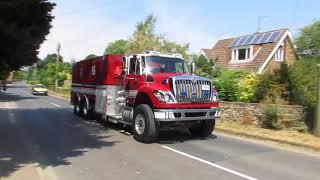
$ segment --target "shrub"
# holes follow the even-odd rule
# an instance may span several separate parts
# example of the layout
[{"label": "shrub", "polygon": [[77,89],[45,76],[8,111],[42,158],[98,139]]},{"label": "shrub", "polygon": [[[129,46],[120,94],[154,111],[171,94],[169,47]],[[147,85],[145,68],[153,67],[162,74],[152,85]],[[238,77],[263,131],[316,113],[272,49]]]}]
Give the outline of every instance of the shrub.
[{"label": "shrub", "polygon": [[278,108],[276,106],[272,105],[269,105],[264,109],[263,114],[261,127],[271,129],[278,130],[282,129],[280,121],[279,112]]},{"label": "shrub", "polygon": [[288,104],[289,102],[289,81],[287,65],[283,63],[280,69],[275,71],[272,73],[266,73],[264,74],[259,76],[257,83],[255,94],[257,101],[260,102],[278,104]]},{"label": "shrub", "polygon": [[243,71],[225,70],[220,70],[220,74],[219,77],[214,80],[214,85],[217,90],[218,90],[220,99],[226,101],[236,101],[240,98],[238,98],[239,92],[239,83],[238,83],[244,76],[248,74],[248,73]]},{"label": "shrub", "polygon": [[253,74],[248,74],[243,78],[239,81],[239,87],[238,100],[244,102],[256,102],[256,98],[255,93],[257,87],[258,77],[257,75],[252,73]]},{"label": "shrub", "polygon": [[317,87],[317,66],[320,62],[320,57],[304,57],[289,67],[290,91],[290,99],[292,103],[300,105],[305,106],[306,110],[306,123],[310,129],[312,127],[312,121],[314,117],[314,111],[316,103]]}]

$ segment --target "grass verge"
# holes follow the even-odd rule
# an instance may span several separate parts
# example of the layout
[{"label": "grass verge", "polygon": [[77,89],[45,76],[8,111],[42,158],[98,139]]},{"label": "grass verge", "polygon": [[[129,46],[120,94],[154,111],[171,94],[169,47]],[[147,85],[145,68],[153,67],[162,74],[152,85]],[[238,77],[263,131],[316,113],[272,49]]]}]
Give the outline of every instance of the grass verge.
[{"label": "grass verge", "polygon": [[310,149],[318,151],[320,151],[320,137],[315,136],[309,133],[301,133],[297,131],[289,130],[274,130],[259,128],[255,126],[251,125],[245,125],[237,122],[219,121],[218,121],[215,128],[218,131],[228,134],[243,136],[256,139],[272,141],[273,142],[282,143],[291,145]]},{"label": "grass verge", "polygon": [[57,90],[49,88],[48,92],[49,94],[50,95],[63,98],[64,99],[70,100],[70,89],[57,89]]}]

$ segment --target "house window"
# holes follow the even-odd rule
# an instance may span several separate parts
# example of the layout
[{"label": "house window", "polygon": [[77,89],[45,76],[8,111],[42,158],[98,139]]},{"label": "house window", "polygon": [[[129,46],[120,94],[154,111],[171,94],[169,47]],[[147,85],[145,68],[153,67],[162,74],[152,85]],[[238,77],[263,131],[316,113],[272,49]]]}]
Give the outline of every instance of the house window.
[{"label": "house window", "polygon": [[276,52],[275,55],[275,60],[278,61],[283,61],[284,59],[284,53],[283,46],[280,46]]},{"label": "house window", "polygon": [[251,60],[252,58],[252,47],[241,47],[243,48],[238,48],[233,50],[232,53],[232,60],[237,61],[247,60]]}]

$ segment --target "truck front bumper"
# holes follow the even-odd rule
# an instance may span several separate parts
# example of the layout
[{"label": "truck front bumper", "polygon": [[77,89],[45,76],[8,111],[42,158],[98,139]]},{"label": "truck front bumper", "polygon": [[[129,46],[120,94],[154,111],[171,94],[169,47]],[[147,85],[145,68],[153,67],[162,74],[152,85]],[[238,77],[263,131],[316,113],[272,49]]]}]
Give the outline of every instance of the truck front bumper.
[{"label": "truck front bumper", "polygon": [[163,121],[167,122],[176,121],[186,121],[203,120],[216,119],[220,117],[221,115],[221,110],[218,108],[214,108],[210,109],[154,109],[154,116],[156,121]]}]

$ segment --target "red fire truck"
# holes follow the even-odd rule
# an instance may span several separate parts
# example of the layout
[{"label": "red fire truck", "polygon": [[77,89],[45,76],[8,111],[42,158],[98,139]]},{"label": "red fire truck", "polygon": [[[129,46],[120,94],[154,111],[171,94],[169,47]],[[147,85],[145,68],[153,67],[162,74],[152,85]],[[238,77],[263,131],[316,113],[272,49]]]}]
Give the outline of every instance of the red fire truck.
[{"label": "red fire truck", "polygon": [[187,127],[193,135],[205,137],[211,134],[215,125],[215,119],[220,116],[218,93],[213,87],[209,79],[188,73],[187,63],[183,60],[181,55],[175,54],[164,54],[154,51],[146,51],[143,53],[129,56],[108,54],[103,56],[81,61],[75,64],[73,68],[71,102],[74,106],[74,113],[87,119],[93,118],[93,115],[106,122],[121,123],[132,128],[133,135],[136,140],[142,142],[154,142],[157,138],[161,129],[170,129],[178,127]]}]

